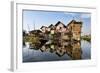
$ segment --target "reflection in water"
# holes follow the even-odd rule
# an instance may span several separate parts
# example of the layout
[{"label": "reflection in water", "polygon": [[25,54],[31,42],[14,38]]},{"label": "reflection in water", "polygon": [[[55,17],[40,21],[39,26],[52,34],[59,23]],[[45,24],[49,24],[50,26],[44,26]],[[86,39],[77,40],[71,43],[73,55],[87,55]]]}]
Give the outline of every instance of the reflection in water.
[{"label": "reflection in water", "polygon": [[89,59],[91,58],[90,55],[91,57],[90,52],[90,44],[91,43],[82,41],[74,42],[66,41],[62,40],[54,41],[53,40],[45,41],[42,40],[42,43],[35,44],[31,43],[28,44],[28,48],[26,45],[26,51],[24,47],[23,52],[23,62],[30,62],[45,61],[51,61],[66,60],[74,60],[85,59]]},{"label": "reflection in water", "polygon": [[[63,42],[58,44],[58,42],[56,43],[56,42],[53,42],[51,43],[51,42],[49,43],[47,42],[47,43],[45,43],[45,45],[44,45],[40,48],[41,52],[47,52],[47,51],[51,53],[54,53],[60,57],[62,57],[63,55],[68,54],[72,59],[81,59],[81,45],[80,45],[80,42],[74,42],[74,43],[71,43],[71,42],[66,42],[66,41],[63,41]],[[47,43],[48,43],[48,44]],[[33,48],[34,48],[34,47]]]}]

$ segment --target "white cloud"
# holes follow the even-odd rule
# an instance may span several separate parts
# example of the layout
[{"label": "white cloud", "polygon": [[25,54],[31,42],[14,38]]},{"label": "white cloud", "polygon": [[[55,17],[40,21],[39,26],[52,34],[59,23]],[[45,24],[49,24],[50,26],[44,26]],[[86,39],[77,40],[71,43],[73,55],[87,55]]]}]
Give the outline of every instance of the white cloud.
[{"label": "white cloud", "polygon": [[64,14],[74,17],[78,17],[76,16],[83,18],[90,18],[91,16],[91,14],[87,13],[76,13],[68,12],[64,12]]},{"label": "white cloud", "polygon": [[76,13],[64,12],[64,14],[72,16],[76,16],[78,14]]},{"label": "white cloud", "polygon": [[91,16],[91,14],[81,14],[81,18],[90,18]]}]

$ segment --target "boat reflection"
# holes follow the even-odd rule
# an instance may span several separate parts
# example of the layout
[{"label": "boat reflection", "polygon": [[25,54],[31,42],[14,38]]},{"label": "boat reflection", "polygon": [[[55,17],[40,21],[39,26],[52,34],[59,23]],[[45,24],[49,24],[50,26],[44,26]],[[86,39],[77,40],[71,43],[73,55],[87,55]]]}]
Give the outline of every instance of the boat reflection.
[{"label": "boat reflection", "polygon": [[66,41],[62,40],[63,41],[56,41],[51,40],[47,41],[44,41],[43,43],[43,41],[39,43],[36,44],[35,42],[35,44],[31,43],[30,44],[30,49],[39,50],[42,52],[47,52],[54,53],[60,57],[61,57],[66,54],[70,57],[72,58],[70,59],[76,60],[81,59],[82,50],[81,49],[81,43],[79,41],[77,42]]}]

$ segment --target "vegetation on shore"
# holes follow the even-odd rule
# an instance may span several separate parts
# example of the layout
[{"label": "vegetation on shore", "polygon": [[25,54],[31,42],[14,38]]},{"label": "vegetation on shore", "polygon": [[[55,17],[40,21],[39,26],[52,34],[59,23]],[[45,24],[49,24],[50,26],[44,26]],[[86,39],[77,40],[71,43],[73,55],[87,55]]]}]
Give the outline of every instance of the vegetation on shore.
[{"label": "vegetation on shore", "polygon": [[36,43],[39,42],[39,37],[38,36],[30,35],[29,36],[25,36],[23,37],[23,41],[28,42]]},{"label": "vegetation on shore", "polygon": [[81,36],[82,41],[83,40],[87,40],[85,41],[91,42],[91,35],[90,34],[88,35]]},{"label": "vegetation on shore", "polygon": [[[55,34],[47,33],[46,34],[43,34],[43,33],[42,34],[39,34],[40,33],[28,34],[28,33],[26,33],[25,31],[23,31],[23,41],[25,43],[25,42],[29,42],[36,45],[36,44],[40,44],[48,40],[47,39],[51,39],[52,41],[57,41],[58,42],[58,39],[61,37],[59,33],[58,34],[56,33]],[[89,35],[83,35],[83,36],[81,36],[81,40],[85,40],[89,42],[91,42],[91,35],[89,34]],[[46,39],[46,38],[48,38]],[[58,36],[59,36],[59,37]],[[66,38],[66,37],[65,37]],[[45,39],[44,39],[45,38]]]}]

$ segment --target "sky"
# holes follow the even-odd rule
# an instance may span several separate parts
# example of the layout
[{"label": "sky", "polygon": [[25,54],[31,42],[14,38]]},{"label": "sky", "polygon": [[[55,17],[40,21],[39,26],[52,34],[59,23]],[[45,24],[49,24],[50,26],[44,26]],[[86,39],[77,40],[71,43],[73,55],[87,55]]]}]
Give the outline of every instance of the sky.
[{"label": "sky", "polygon": [[82,35],[86,34],[88,34],[86,35],[91,34],[91,13],[76,12],[60,12],[56,11],[58,12],[51,11],[53,12],[49,11],[41,11],[27,10],[23,10],[23,30],[28,31],[33,30],[35,26],[35,29],[39,29],[43,26],[47,26],[47,27],[51,24],[55,25],[58,21],[60,21],[66,25],[72,20],[74,19],[74,20],[78,21],[82,21],[83,22],[82,27]]}]

